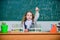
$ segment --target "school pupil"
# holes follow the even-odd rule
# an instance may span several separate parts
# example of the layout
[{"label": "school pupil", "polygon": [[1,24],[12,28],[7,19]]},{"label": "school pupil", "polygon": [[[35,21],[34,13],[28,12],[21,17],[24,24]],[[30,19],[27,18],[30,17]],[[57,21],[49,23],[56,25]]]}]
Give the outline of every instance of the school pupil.
[{"label": "school pupil", "polygon": [[26,12],[26,13],[23,18],[22,22],[22,26],[23,26],[25,32],[26,32],[30,31],[28,30],[34,26],[31,25],[36,25],[36,23],[39,17],[39,8],[37,6],[35,9],[36,12],[34,17],[34,14],[30,11]]}]

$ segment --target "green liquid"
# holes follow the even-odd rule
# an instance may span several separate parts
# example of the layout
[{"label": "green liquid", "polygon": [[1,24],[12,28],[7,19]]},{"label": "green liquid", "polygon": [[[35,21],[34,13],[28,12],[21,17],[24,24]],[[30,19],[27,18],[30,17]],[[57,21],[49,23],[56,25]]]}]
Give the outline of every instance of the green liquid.
[{"label": "green liquid", "polygon": [[1,32],[3,33],[7,33],[8,31],[8,25],[5,24],[4,26],[2,23],[1,28]]}]

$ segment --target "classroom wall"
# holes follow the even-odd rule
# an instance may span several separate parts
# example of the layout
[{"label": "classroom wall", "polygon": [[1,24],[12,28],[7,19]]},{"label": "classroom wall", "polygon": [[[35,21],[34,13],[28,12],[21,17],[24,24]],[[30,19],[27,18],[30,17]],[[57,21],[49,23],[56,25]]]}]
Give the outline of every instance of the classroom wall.
[{"label": "classroom wall", "polygon": [[60,21],[60,0],[0,0],[0,21],[21,21],[23,17],[27,10],[28,11],[32,11],[34,15],[35,13],[35,8],[36,6],[39,7],[40,11],[39,10],[40,16],[38,20],[39,21]]},{"label": "classroom wall", "polygon": [[[37,21],[38,26],[36,27],[42,27],[42,31],[44,32],[45,31],[49,31],[51,29],[52,25],[53,24],[57,24],[57,26],[60,21]],[[21,28],[21,21],[0,21],[0,31],[1,29],[1,24],[2,22],[6,22],[6,23],[8,26],[8,31],[11,31],[11,29],[16,28],[14,29],[19,28],[17,29]],[[13,28],[13,26],[14,26],[14,27]]]}]

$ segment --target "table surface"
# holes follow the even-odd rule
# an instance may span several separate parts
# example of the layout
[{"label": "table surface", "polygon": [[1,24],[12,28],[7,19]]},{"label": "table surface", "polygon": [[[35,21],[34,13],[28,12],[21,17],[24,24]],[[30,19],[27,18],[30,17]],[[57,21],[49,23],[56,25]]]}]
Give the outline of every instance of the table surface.
[{"label": "table surface", "polygon": [[2,33],[0,31],[0,35],[60,35],[60,32],[55,32],[57,33],[51,32],[53,33],[49,32],[14,32]]}]

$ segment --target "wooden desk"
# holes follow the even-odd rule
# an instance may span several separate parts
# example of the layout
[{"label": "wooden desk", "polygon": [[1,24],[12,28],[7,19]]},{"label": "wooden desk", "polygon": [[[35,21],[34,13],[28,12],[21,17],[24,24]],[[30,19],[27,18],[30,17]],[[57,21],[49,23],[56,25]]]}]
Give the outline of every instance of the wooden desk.
[{"label": "wooden desk", "polygon": [[35,32],[9,32],[7,33],[0,33],[0,40],[60,40],[60,33],[55,33],[43,32],[33,33]]}]

